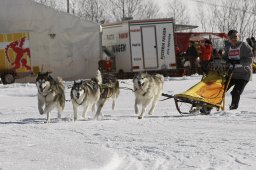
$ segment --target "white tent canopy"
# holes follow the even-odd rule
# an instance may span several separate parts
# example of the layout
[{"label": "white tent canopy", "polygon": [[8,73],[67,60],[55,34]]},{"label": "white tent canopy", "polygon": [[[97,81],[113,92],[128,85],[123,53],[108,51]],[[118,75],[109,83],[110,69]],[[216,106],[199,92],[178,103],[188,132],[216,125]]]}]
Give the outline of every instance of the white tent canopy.
[{"label": "white tent canopy", "polygon": [[37,66],[44,69],[41,71],[52,71],[54,75],[62,77],[65,80],[72,80],[85,78],[89,78],[94,76],[98,67],[98,61],[100,57],[101,44],[100,41],[100,25],[90,21],[86,21],[72,15],[62,12],[57,11],[51,8],[35,2],[31,0],[0,0],[0,34],[10,33],[29,32],[30,40],[31,60],[32,66]]}]

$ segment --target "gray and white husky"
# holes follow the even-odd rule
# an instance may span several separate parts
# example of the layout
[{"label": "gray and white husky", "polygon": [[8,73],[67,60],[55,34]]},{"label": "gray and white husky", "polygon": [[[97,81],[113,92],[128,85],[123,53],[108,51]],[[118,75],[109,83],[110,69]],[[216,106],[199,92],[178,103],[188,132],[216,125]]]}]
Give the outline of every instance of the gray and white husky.
[{"label": "gray and white husky", "polygon": [[96,76],[97,77],[89,80],[83,80],[79,82],[74,81],[74,83],[72,87],[70,95],[71,95],[71,100],[73,105],[74,117],[74,121],[78,120],[77,119],[77,115],[78,109],[80,107],[84,108],[83,109],[82,115],[84,119],[87,119],[87,111],[89,106],[92,106],[92,110],[94,113],[95,107],[100,97],[100,86],[102,83],[102,79],[100,71],[98,71]]},{"label": "gray and white husky", "polygon": [[153,113],[157,102],[162,94],[163,89],[164,79],[163,75],[158,74],[154,75],[152,75],[145,73],[138,73],[133,79],[134,88],[135,98],[135,106],[134,104],[135,109],[135,113],[138,114],[139,112],[138,104],[142,106],[142,110],[138,118],[141,119],[143,118],[147,106],[151,104],[151,107],[148,113],[150,115]]},{"label": "gray and white husky", "polygon": [[103,117],[103,115],[101,111],[104,105],[108,99],[112,98],[112,110],[114,110],[115,106],[115,102],[117,98],[118,97],[120,92],[119,87],[119,83],[116,77],[110,74],[104,74],[102,77],[102,84],[100,86],[101,91],[100,98],[97,105],[98,106],[97,109],[96,113],[95,118],[98,119]]},{"label": "gray and white husky", "polygon": [[43,72],[39,73],[36,79],[36,84],[38,91],[38,109],[40,114],[47,114],[47,122],[51,121],[50,120],[50,116],[49,115],[52,110],[56,107],[58,110],[58,119],[61,119],[61,113],[63,112],[65,105],[65,91],[64,93],[65,87],[63,81],[59,76],[56,80],[50,74],[50,72],[41,73]]}]

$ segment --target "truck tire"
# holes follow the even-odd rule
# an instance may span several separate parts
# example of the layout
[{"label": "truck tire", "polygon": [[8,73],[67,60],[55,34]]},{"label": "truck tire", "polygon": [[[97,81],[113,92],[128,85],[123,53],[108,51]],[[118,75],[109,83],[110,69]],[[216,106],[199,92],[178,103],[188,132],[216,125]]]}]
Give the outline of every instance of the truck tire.
[{"label": "truck tire", "polygon": [[125,74],[123,70],[119,70],[117,74],[117,77],[120,79],[124,79],[125,78]]},{"label": "truck tire", "polygon": [[3,84],[11,84],[15,82],[15,79],[14,74],[10,73],[5,73],[1,75],[1,79]]}]

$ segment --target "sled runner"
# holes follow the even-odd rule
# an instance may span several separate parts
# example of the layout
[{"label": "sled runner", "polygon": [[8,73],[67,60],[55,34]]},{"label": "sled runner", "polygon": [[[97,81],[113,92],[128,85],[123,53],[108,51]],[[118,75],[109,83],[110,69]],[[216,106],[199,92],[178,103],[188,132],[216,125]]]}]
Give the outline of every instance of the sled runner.
[{"label": "sled runner", "polygon": [[202,77],[201,81],[193,86],[189,89],[182,93],[174,95],[174,96],[164,94],[162,95],[168,98],[174,98],[175,104],[177,109],[181,115],[209,114],[211,109],[212,108],[216,108],[218,110],[224,110],[224,103],[225,93],[227,90],[228,84],[229,84],[232,73],[233,68],[227,67],[227,66],[223,64],[223,65],[217,67],[217,68],[212,65],[210,70],[207,74]]}]

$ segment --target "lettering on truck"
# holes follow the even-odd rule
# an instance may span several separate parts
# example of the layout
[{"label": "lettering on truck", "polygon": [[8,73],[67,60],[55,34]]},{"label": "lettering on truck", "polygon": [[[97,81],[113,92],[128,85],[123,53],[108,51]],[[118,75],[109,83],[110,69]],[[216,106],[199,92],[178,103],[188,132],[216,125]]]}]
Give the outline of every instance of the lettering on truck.
[{"label": "lettering on truck", "polygon": [[128,33],[120,33],[119,35],[119,39],[127,39],[128,37]]},{"label": "lettering on truck", "polygon": [[135,58],[132,60],[137,61],[141,61],[143,59],[139,58]]},{"label": "lettering on truck", "polygon": [[130,32],[140,32],[140,29],[131,29]]},{"label": "lettering on truck", "polygon": [[117,45],[113,45],[112,47],[112,51],[115,53],[121,52],[125,52],[126,50],[126,44],[119,44]]},{"label": "lettering on truck", "polygon": [[136,44],[132,44],[132,47],[140,47],[142,45],[139,43],[134,43]]},{"label": "lettering on truck", "polygon": [[106,35],[107,40],[113,40],[114,38],[114,34],[108,34],[110,35]]},{"label": "lettering on truck", "polygon": [[161,59],[164,59],[165,57],[164,53],[165,49],[166,33],[166,28],[163,28],[162,40],[161,53]]},{"label": "lettering on truck", "polygon": [[170,43],[171,39],[171,34],[168,34],[168,38],[167,49],[167,55],[171,54],[170,53],[170,45],[171,41]]}]

